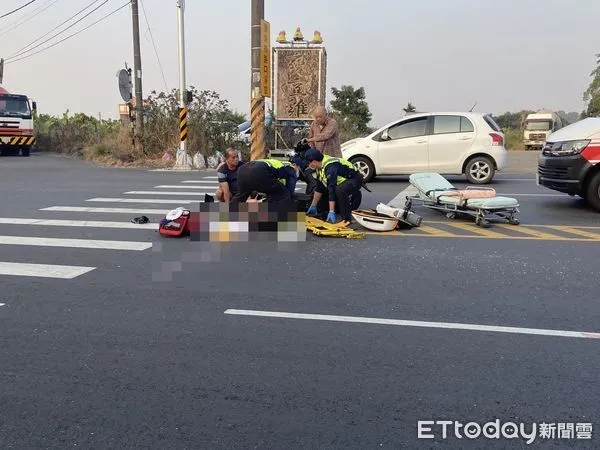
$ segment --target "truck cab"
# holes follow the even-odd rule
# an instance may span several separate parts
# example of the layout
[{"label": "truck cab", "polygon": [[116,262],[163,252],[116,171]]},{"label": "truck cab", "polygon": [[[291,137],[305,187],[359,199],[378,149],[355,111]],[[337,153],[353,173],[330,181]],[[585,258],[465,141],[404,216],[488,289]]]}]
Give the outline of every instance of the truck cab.
[{"label": "truck cab", "polygon": [[30,100],[26,95],[12,94],[2,90],[0,93],[0,151],[2,155],[9,154],[17,154],[20,152],[22,156],[30,156],[31,149],[36,142],[34,134],[34,120],[33,115],[36,108],[35,102],[30,102]]},{"label": "truck cab", "polygon": [[542,110],[527,116],[523,124],[523,140],[525,150],[536,149],[542,149],[549,135],[563,127],[562,121],[559,115],[551,111],[546,111]]}]

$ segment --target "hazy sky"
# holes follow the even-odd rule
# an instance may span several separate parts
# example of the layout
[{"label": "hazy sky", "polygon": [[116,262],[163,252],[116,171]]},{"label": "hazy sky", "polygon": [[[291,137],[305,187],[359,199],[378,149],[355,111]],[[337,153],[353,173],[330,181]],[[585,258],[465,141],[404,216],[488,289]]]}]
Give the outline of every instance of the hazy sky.
[{"label": "hazy sky", "polygon": [[[600,48],[600,0],[413,0],[372,0],[366,1],[318,0],[265,0],[265,18],[271,23],[272,41],[281,29],[290,37],[298,25],[308,39],[316,29],[322,33],[328,54],[327,103],[331,100],[330,87],[345,84],[364,87],[373,116],[373,125],[382,125],[403,116],[402,108],[411,100],[421,111],[468,110],[477,102],[476,111],[498,113],[508,110],[547,108],[580,112],[584,107],[581,94],[587,88]],[[129,6],[79,35],[35,56],[5,65],[4,87],[12,92],[25,93],[37,101],[41,112],[60,114],[67,110],[116,118],[120,101],[116,73],[126,62],[133,67],[131,11]],[[187,84],[217,91],[239,111],[248,115],[250,72],[250,0],[186,0]],[[88,5],[93,0],[39,0],[16,14],[0,19],[0,57],[8,58]],[[145,8],[169,89],[178,87],[176,0],[141,0]],[[140,8],[144,94],[165,88],[144,15]],[[33,50],[38,51],[95,21],[123,4],[126,0],[109,0],[105,5],[71,29]],[[0,16],[24,3],[28,0],[0,0]],[[7,32],[9,26],[46,5],[52,5],[35,17]],[[106,0],[100,0],[78,18]]]}]

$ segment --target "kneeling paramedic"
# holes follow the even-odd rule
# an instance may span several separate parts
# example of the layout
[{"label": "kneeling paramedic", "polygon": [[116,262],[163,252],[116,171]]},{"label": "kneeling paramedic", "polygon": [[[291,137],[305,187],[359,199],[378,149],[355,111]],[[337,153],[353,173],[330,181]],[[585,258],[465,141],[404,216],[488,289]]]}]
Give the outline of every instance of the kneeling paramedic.
[{"label": "kneeling paramedic", "polygon": [[281,161],[274,159],[263,159],[248,162],[239,168],[237,177],[238,183],[238,192],[231,202],[244,202],[254,193],[261,193],[267,195],[266,202],[292,202],[294,196],[299,170],[297,165],[286,161]]},{"label": "kneeling paramedic", "polygon": [[327,156],[315,149],[311,149],[306,152],[305,157],[311,168],[316,169],[318,182],[311,205],[306,214],[318,215],[317,206],[326,195],[329,206],[329,212],[326,220],[331,223],[337,223],[336,210],[336,202],[341,216],[341,220],[352,223],[352,210],[357,209],[360,205],[361,194],[360,190],[364,182],[363,178],[350,162],[345,159]]}]

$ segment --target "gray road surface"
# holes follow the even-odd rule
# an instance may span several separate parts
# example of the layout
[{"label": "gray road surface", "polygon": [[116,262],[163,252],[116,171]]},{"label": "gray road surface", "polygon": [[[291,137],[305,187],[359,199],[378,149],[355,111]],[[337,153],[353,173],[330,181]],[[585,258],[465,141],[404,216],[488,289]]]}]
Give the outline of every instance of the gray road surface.
[{"label": "gray road surface", "polygon": [[[153,278],[163,261],[181,262],[186,252],[202,250],[202,243],[161,239],[153,229],[114,229],[71,221],[128,221],[139,212],[117,212],[116,208],[170,210],[192,196],[156,193],[199,191],[183,181],[202,181],[214,191],[214,173],[181,174],[96,168],[83,162],[35,154],[30,158],[0,158],[0,186],[3,196],[0,230],[0,340],[0,449],[108,448],[209,449],[258,448],[525,448],[524,439],[456,439],[453,428],[445,440],[438,425],[434,440],[417,439],[419,419],[485,423],[497,419],[530,427],[543,422],[558,424],[573,424],[573,439],[535,439],[540,448],[599,448],[600,425],[598,420],[600,351],[599,329],[598,258],[600,247],[600,217],[579,200],[536,188],[532,175],[504,174],[493,185],[498,191],[520,198],[524,236],[515,228],[493,227],[501,236],[461,230],[447,236],[420,233],[373,236],[357,241],[310,237],[293,252],[278,251],[273,244],[255,248],[223,246],[222,262],[183,262],[168,282]],[[362,207],[390,201],[407,186],[406,177],[373,182]],[[432,229],[449,231],[445,217],[418,210]],[[584,440],[586,425],[592,423],[592,440]],[[563,226],[573,227],[570,233],[547,227]],[[114,208],[110,212],[72,208]],[[155,224],[161,214],[147,214]],[[138,199],[133,204],[114,199]],[[89,271],[77,275],[78,266]]]}]

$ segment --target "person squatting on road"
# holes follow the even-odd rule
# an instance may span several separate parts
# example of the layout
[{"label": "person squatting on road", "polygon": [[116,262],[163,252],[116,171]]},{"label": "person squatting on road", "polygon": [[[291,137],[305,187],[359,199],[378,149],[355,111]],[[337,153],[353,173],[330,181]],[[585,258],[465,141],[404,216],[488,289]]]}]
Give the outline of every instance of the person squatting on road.
[{"label": "person squatting on road", "polygon": [[310,149],[304,155],[311,168],[316,169],[317,179],[317,186],[314,193],[312,203],[307,212],[308,215],[318,215],[318,206],[322,208],[328,203],[329,211],[326,220],[331,223],[337,223],[336,210],[340,212],[341,220],[352,224],[352,217],[351,212],[359,207],[362,197],[360,190],[364,182],[363,177],[354,167],[352,163],[342,158],[336,158],[325,155],[315,149]]},{"label": "person squatting on road", "polygon": [[263,159],[251,161],[246,163],[238,169],[238,194],[232,198],[232,202],[245,202],[253,194],[257,193],[266,195],[266,201],[271,203],[286,202],[291,203],[294,198],[299,169],[298,165],[290,162],[273,159]]},{"label": "person squatting on road", "polygon": [[237,171],[244,163],[239,160],[238,152],[232,148],[228,148],[226,151],[226,157],[225,162],[220,165],[217,169],[217,176],[219,184],[216,193],[216,197],[219,202],[228,202],[238,193],[237,176]]}]

